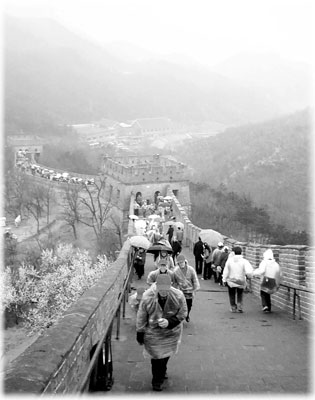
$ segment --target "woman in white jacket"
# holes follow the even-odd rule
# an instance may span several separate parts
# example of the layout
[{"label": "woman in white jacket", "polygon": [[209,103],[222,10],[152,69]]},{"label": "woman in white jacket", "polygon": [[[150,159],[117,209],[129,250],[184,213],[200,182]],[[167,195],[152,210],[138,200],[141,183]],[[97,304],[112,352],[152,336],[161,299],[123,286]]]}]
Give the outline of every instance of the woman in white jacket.
[{"label": "woman in white jacket", "polygon": [[257,269],[253,271],[253,276],[260,276],[260,293],[262,305],[263,312],[267,313],[271,311],[271,294],[275,293],[280,287],[281,271],[279,264],[275,261],[272,250],[269,249],[264,252],[262,261]]},{"label": "woman in white jacket", "polygon": [[241,247],[237,246],[233,248],[234,255],[230,256],[227,260],[223,271],[222,280],[223,284],[227,283],[228,289],[229,299],[231,308],[231,312],[243,312],[243,292],[246,285],[246,276],[252,277],[253,268],[248,260],[244,259],[242,255],[242,251]]}]

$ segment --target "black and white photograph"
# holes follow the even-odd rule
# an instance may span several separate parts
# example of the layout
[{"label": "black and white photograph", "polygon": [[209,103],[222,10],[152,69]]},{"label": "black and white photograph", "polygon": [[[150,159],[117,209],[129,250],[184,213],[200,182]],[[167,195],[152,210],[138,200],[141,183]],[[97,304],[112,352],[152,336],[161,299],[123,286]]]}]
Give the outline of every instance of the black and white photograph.
[{"label": "black and white photograph", "polygon": [[1,4],[1,213],[0,217],[2,266],[0,271],[1,315],[1,396],[15,396],[137,396],[285,396],[304,397],[314,395],[315,236],[314,229],[314,51],[315,3],[311,0],[4,0]]}]

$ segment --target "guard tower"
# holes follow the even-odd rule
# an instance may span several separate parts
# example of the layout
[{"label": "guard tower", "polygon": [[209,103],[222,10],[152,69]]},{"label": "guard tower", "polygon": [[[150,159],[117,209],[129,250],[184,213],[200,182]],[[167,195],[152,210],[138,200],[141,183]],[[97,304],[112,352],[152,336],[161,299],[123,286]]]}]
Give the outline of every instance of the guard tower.
[{"label": "guard tower", "polygon": [[173,192],[183,207],[189,212],[190,208],[190,199],[188,173],[187,165],[173,160],[164,156],[157,155],[137,156],[128,155],[119,157],[113,157],[105,156],[103,163],[102,170],[105,175],[113,195],[117,198],[116,205],[123,213],[124,217],[129,214],[130,201],[131,195],[135,195],[138,192],[142,192],[142,200],[149,200],[150,203],[153,202],[155,192],[159,191],[161,195],[166,196],[169,190]]}]

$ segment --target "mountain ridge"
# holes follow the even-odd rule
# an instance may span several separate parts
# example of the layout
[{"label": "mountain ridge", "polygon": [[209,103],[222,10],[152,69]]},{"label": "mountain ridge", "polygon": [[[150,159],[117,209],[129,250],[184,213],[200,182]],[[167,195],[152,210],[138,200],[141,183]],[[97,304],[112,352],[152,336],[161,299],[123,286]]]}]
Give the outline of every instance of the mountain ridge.
[{"label": "mountain ridge", "polygon": [[[275,101],[271,92],[267,95],[258,88],[250,87],[211,68],[197,65],[183,65],[175,61],[172,57],[168,60],[163,57],[151,59],[144,62],[129,62],[128,56],[123,53],[118,57],[107,48],[77,35],[59,23],[51,20],[33,24],[29,21],[7,16],[5,20],[5,118],[7,123],[22,129],[27,126],[46,120],[59,124],[87,122],[103,118],[108,118],[123,121],[141,116],[148,117],[162,115],[183,123],[193,123],[197,121],[218,121],[227,125],[238,124],[275,117],[285,111],[285,103],[289,104],[289,99],[282,105],[282,98]],[[305,92],[304,83],[296,87],[296,93]]]}]

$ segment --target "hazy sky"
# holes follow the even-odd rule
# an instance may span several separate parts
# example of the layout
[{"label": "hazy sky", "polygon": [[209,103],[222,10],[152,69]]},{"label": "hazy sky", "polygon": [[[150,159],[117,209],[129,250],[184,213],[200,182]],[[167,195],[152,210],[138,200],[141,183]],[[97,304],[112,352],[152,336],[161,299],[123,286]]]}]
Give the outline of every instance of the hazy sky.
[{"label": "hazy sky", "polygon": [[189,55],[197,60],[212,65],[238,52],[270,52],[279,54],[286,58],[311,62],[314,55],[314,43],[313,39],[314,11],[313,0],[6,0],[2,6],[4,12],[18,16],[40,16],[51,17],[58,20],[73,30],[82,33],[102,43],[120,40],[131,42],[158,53],[181,53]]}]

